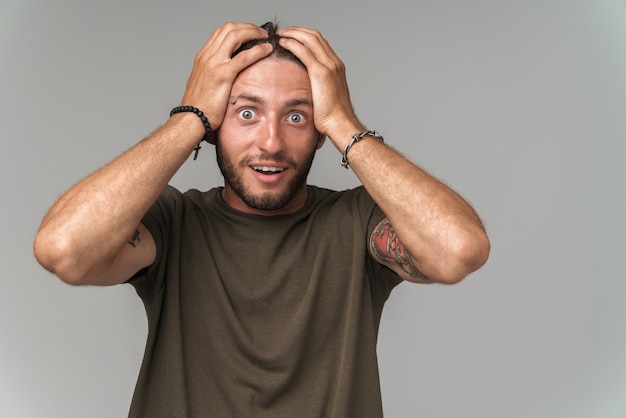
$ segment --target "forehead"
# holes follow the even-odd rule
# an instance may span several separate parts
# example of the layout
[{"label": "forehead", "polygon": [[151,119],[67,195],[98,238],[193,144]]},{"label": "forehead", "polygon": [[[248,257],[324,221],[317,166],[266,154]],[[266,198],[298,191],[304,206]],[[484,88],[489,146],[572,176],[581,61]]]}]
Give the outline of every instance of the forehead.
[{"label": "forehead", "polygon": [[231,92],[232,96],[236,97],[241,95],[246,96],[254,96],[262,98],[265,100],[274,99],[291,99],[295,98],[306,99],[311,99],[311,93],[310,80],[306,69],[294,61],[278,58],[269,57],[261,60],[248,67],[239,74],[233,84]]}]

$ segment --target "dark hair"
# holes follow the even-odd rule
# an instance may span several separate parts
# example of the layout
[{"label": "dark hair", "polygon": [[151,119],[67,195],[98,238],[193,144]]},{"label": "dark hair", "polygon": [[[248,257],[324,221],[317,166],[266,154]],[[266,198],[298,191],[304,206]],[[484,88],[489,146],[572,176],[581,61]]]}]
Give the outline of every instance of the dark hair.
[{"label": "dark hair", "polygon": [[269,57],[280,58],[290,60],[296,62],[302,66],[305,67],[303,63],[290,51],[279,45],[279,39],[282,37],[276,33],[279,25],[275,22],[268,22],[260,26],[268,32],[268,38],[264,39],[256,39],[245,42],[232,54],[231,58],[243,51],[263,43],[271,43],[273,50]]}]

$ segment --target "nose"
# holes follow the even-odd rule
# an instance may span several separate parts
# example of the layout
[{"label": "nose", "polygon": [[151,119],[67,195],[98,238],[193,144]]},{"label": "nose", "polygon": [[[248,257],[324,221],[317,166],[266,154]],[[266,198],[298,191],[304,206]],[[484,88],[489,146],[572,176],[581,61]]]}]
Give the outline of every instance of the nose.
[{"label": "nose", "polygon": [[284,143],[281,132],[280,123],[276,117],[267,117],[264,121],[260,130],[256,145],[260,151],[270,154],[276,154],[283,151]]}]

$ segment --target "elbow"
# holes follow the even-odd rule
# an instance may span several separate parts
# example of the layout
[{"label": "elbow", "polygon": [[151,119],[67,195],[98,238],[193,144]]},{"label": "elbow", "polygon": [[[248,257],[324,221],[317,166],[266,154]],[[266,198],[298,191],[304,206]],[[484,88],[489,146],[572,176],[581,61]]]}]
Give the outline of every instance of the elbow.
[{"label": "elbow", "polygon": [[439,281],[446,284],[456,284],[460,282],[470,274],[479,269],[486,263],[489,257],[491,247],[489,239],[482,227],[480,230],[464,234],[456,239],[450,249],[447,259],[446,265]]},{"label": "elbow", "polygon": [[75,253],[72,249],[73,247],[69,240],[56,235],[47,233],[44,231],[39,231],[34,240],[33,247],[34,257],[41,266],[48,271],[54,274],[64,282],[73,285],[80,285],[85,284],[86,272],[81,267],[81,263],[76,262]]}]

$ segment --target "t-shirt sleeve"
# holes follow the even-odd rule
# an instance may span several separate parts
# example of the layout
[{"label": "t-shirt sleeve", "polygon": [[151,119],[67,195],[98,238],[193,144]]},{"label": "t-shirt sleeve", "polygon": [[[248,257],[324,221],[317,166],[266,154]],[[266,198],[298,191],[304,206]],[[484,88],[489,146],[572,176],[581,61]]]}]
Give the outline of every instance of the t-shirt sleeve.
[{"label": "t-shirt sleeve", "polygon": [[377,306],[384,305],[394,287],[404,281],[392,270],[376,261],[369,253],[369,239],[374,229],[378,224],[386,215],[374,201],[364,188],[361,187],[357,189],[359,192],[359,203],[362,219],[366,232],[365,237],[366,241],[365,243],[367,254],[368,264],[367,268],[370,279],[370,283],[373,305]]},{"label": "t-shirt sleeve", "polygon": [[128,282],[135,287],[138,294],[147,306],[150,305],[154,297],[162,288],[164,284],[165,272],[165,264],[161,261],[166,259],[169,248],[167,244],[171,243],[175,232],[175,227],[177,220],[181,215],[183,202],[183,194],[172,186],[167,186],[157,200],[143,217],[142,222],[150,232],[154,240],[156,247],[156,256],[153,264],[141,270],[132,277]]}]

